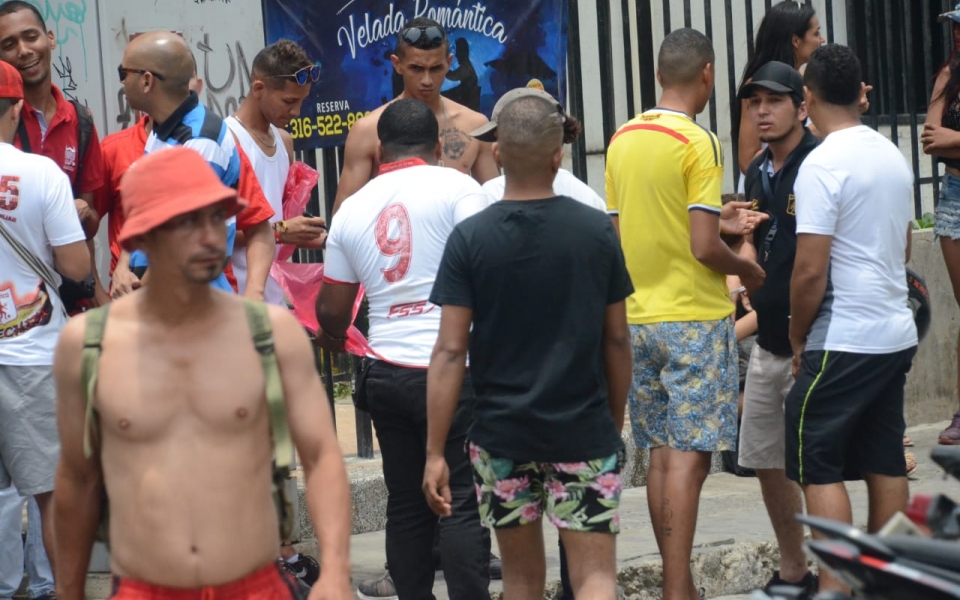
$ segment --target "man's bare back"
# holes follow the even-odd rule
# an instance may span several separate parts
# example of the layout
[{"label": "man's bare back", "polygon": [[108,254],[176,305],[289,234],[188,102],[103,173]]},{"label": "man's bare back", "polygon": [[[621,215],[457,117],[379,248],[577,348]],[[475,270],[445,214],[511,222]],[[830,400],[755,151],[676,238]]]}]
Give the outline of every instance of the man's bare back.
[{"label": "man's bare back", "polygon": [[[451,167],[472,176],[481,184],[498,176],[499,171],[494,161],[490,145],[472,138],[467,134],[489,121],[484,115],[446,98],[441,98],[441,111],[435,111],[439,123],[443,166]],[[380,107],[355,123],[346,140],[344,164],[333,212],[337,211],[344,200],[355,193],[379,173],[377,122],[388,104]],[[402,94],[397,99],[404,98],[406,94]]]},{"label": "man's bare back", "polygon": [[242,302],[234,296],[217,294],[215,317],[173,328],[144,320],[138,306],[139,295],[127,296],[113,303],[106,329],[100,366],[101,373],[126,373],[128,377],[101,377],[95,402],[101,428],[103,477],[110,499],[110,534],[113,571],[116,575],[173,587],[194,587],[223,584],[238,579],[275,560],[279,540],[277,516],[271,492],[272,450],[262,368],[247,327]]}]

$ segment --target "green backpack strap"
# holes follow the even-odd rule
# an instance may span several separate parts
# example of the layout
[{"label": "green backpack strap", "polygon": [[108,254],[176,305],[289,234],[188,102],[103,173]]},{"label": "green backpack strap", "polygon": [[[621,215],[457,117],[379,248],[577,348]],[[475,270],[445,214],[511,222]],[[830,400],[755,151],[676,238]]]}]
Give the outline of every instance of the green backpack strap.
[{"label": "green backpack strap", "polygon": [[275,348],[272,329],[266,304],[243,298],[245,309],[255,348],[260,356],[265,380],[265,391],[268,403],[269,416],[274,446],[274,462],[277,469],[290,469],[294,450],[287,422],[284,394]]},{"label": "green backpack strap", "polygon": [[85,316],[86,320],[81,358],[81,381],[82,389],[86,402],[83,446],[85,459],[92,457],[94,445],[99,444],[99,426],[94,414],[94,405],[98,374],[99,360],[102,350],[102,344],[109,308],[109,304],[86,312]]}]

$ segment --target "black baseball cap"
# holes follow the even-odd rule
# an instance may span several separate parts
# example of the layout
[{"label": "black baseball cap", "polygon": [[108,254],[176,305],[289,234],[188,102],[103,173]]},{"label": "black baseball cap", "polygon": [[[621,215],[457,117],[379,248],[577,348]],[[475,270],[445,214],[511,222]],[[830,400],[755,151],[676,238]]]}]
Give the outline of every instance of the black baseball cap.
[{"label": "black baseball cap", "polygon": [[744,100],[752,96],[757,88],[762,88],[775,93],[788,94],[803,100],[803,80],[798,71],[791,66],[778,61],[771,61],[761,66],[755,73],[751,81],[743,86],[738,94],[739,99]]}]

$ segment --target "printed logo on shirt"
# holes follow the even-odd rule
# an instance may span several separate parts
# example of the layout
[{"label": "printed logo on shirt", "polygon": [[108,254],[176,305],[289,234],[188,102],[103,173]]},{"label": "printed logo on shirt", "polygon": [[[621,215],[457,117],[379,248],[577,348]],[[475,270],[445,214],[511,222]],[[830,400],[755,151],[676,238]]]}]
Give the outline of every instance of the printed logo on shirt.
[{"label": "printed logo on shirt", "polygon": [[792,216],[796,216],[796,198],[794,194],[790,194],[788,197],[787,208],[787,214]]},{"label": "printed logo on shirt", "polygon": [[63,166],[63,170],[76,171],[77,151],[76,147],[72,146],[67,146],[65,150]]},{"label": "printed logo on shirt", "polygon": [[[19,188],[20,176],[4,175],[0,177],[0,211],[12,212],[16,209],[19,203]],[[16,219],[11,217],[6,220],[16,221]]]},{"label": "printed logo on shirt", "polygon": [[40,282],[39,286],[32,294],[22,298],[17,296],[13,289],[12,283],[0,284],[0,340],[17,337],[36,327],[45,325],[49,323],[53,314],[53,305],[44,283]]}]

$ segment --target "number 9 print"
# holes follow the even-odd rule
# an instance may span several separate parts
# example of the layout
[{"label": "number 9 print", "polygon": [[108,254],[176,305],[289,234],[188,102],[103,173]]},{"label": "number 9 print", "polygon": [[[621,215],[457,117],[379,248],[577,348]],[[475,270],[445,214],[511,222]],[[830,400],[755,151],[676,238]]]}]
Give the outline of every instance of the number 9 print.
[{"label": "number 9 print", "polygon": [[[382,268],[381,272],[388,283],[396,283],[403,279],[409,270],[412,254],[412,234],[409,215],[404,205],[399,203],[395,203],[388,206],[380,213],[375,226],[376,241],[381,253],[388,257],[398,257],[396,264],[389,268]],[[397,237],[390,237],[390,226],[392,222],[396,222]]]}]

